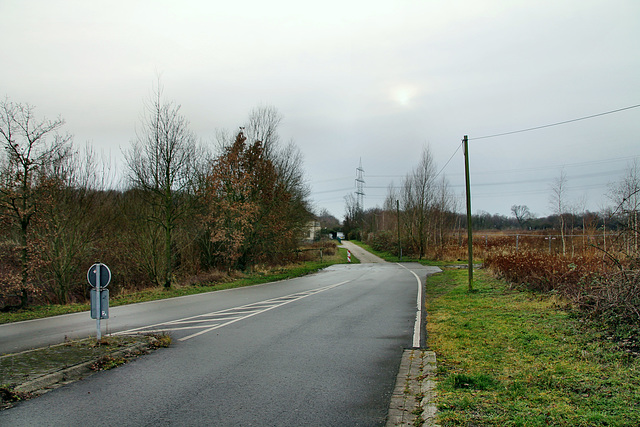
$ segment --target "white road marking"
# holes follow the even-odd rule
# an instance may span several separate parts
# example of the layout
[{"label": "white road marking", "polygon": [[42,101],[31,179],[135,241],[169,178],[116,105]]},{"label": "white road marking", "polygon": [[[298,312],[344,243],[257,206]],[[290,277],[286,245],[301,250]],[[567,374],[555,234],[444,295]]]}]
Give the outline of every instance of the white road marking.
[{"label": "white road marking", "polygon": [[416,317],[414,325],[413,344],[413,348],[420,348],[420,343],[422,320],[422,285],[421,281],[419,277],[416,273],[404,266],[398,263],[402,267],[412,273],[416,279],[418,284],[417,309]]},{"label": "white road marking", "polygon": [[132,329],[115,333],[111,335],[125,335],[143,332],[148,333],[152,333],[183,330],[201,330],[179,339],[179,341],[184,341],[248,318],[282,306],[289,303],[326,291],[350,282],[349,280],[324,287],[297,293],[236,307],[213,312],[160,323]]}]

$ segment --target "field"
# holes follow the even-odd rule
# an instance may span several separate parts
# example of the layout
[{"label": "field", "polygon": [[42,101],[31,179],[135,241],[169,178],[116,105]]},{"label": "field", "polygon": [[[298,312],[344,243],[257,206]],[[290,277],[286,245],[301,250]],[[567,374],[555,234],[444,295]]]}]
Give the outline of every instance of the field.
[{"label": "field", "polygon": [[[438,396],[439,422],[444,426],[542,426],[546,425],[575,426],[640,426],[640,279],[637,234],[547,233],[475,232],[474,237],[474,261],[481,262],[484,268],[474,273],[473,293],[468,291],[467,270],[448,269],[427,279],[427,344],[438,356]],[[466,242],[461,238],[448,252],[453,255],[455,246],[461,251]]]},{"label": "field", "polygon": [[556,294],[542,294],[515,289],[504,281],[494,278],[487,270],[479,270],[475,276],[475,293],[467,292],[467,271],[451,269],[429,278],[426,285],[428,347],[437,353],[438,361],[438,404],[440,425],[447,426],[640,426],[640,360],[637,355],[625,350],[613,337],[595,328],[572,310],[568,302]]},{"label": "field", "polygon": [[602,235],[598,236],[585,234],[557,236],[551,235],[528,235],[516,236],[517,245],[513,245],[513,236],[487,234],[480,243],[483,265],[497,277],[504,279],[513,287],[539,292],[557,294],[566,300],[587,319],[596,323],[619,341],[628,343],[630,348],[637,349],[640,336],[640,271],[636,236],[632,234]]}]

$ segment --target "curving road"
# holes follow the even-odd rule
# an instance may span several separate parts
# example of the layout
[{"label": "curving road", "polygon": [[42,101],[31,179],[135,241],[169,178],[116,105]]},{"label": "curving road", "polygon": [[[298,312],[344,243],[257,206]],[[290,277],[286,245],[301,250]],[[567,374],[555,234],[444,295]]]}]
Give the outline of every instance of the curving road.
[{"label": "curving road", "polygon": [[[65,386],[0,413],[0,425],[23,426],[148,425],[293,426],[367,426],[384,425],[389,402],[403,349],[412,346],[415,323],[418,282],[412,271],[420,277],[438,270],[422,266],[380,263],[334,266],[311,276],[264,285],[143,304],[112,308],[109,328],[112,333],[129,333],[152,330],[170,331],[174,344],[112,371],[98,373],[82,381]],[[38,329],[47,320],[0,326],[0,339],[4,347],[7,336],[15,337],[15,328],[21,328],[23,334],[39,336]],[[62,335],[81,330],[74,315],[50,320],[48,324],[63,325],[54,334]],[[94,325],[86,312],[81,322]]]}]

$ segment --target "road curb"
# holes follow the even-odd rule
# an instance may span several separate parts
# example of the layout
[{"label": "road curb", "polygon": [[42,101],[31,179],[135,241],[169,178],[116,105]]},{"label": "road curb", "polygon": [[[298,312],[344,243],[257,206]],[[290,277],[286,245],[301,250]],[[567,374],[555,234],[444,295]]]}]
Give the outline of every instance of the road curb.
[{"label": "road curb", "polygon": [[435,420],[437,409],[435,403],[435,383],[434,379],[436,367],[436,356],[434,352],[421,349],[408,349],[403,352],[402,359],[391,401],[386,425],[387,427],[406,426],[422,426],[437,427]]},{"label": "road curb", "polygon": [[[65,384],[90,376],[98,371],[91,369],[91,366],[100,360],[104,355],[99,357],[53,372],[29,380],[13,387],[15,392],[39,395],[59,386]],[[129,359],[146,352],[151,349],[151,344],[147,342],[143,343],[138,343],[113,352],[106,355],[113,357]]]}]

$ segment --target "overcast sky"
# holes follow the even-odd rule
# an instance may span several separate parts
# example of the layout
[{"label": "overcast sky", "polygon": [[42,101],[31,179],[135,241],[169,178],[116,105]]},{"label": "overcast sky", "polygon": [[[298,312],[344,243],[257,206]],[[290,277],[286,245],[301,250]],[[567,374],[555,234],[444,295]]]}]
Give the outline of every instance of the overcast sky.
[{"label": "overcast sky", "polygon": [[343,219],[344,196],[355,190],[356,169],[362,159],[365,183],[365,208],[382,205],[388,184],[398,184],[416,166],[423,147],[429,146],[439,169],[452,159],[443,171],[460,200],[459,210],[464,211],[464,163],[460,140],[469,134],[473,210],[509,215],[512,204],[527,205],[536,215],[550,214],[551,183],[565,170],[569,201],[595,211],[607,205],[607,185],[620,179],[629,162],[640,158],[640,108],[539,130],[486,139],[474,138],[551,124],[640,104],[640,1],[636,0],[378,1],[325,0],[321,2],[236,0],[232,1],[118,1],[0,0],[0,96],[35,106],[38,117],[63,117],[77,144],[89,143],[119,163],[135,134],[145,99],[160,75],[167,97],[178,102],[199,138],[207,144],[214,140],[217,129],[237,130],[254,106],[273,105],[285,116],[279,133],[284,141],[294,140],[303,154],[315,205]]}]

